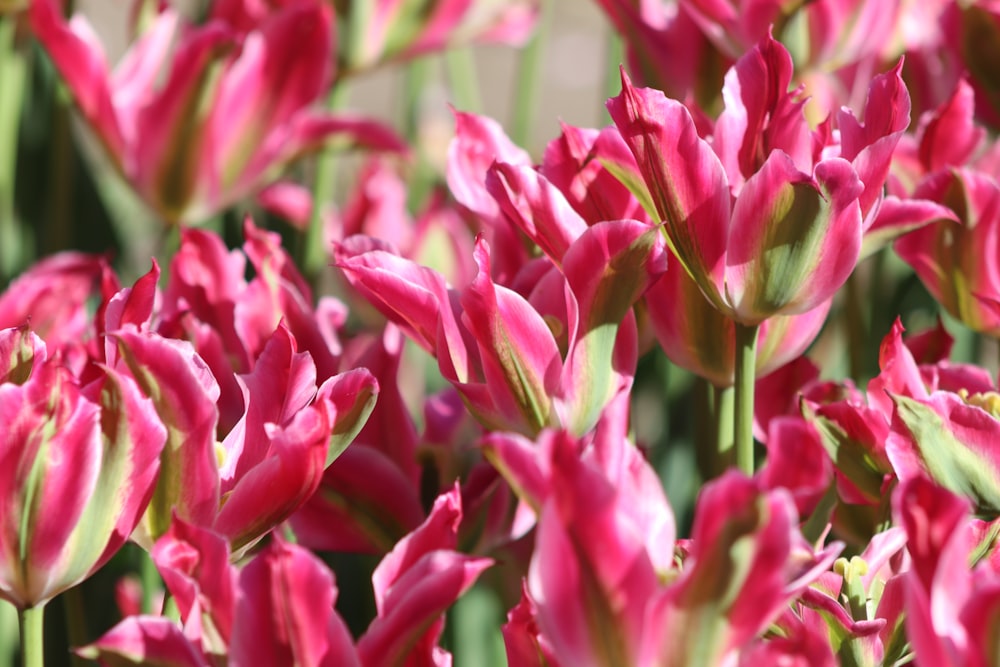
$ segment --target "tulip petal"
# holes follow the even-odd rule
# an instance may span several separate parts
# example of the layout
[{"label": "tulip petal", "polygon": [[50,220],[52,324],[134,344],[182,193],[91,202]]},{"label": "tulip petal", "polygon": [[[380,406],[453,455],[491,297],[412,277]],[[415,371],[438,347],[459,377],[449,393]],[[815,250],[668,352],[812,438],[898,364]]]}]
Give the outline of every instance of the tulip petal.
[{"label": "tulip petal", "polygon": [[761,169],[749,179],[735,205],[727,255],[726,292],[734,317],[743,324],[758,324],[772,315],[804,313],[830,298],[854,269],[861,247],[861,218],[857,200],[863,186],[849,163],[839,159],[827,160],[816,166],[818,182],[796,169],[790,158],[776,150],[766,161]]},{"label": "tulip petal", "polygon": [[595,425],[603,408],[620,388],[616,374],[632,377],[635,361],[630,359],[625,367],[618,366],[622,359],[614,358],[620,326],[632,306],[667,269],[667,256],[663,247],[659,229],[636,221],[601,222],[591,227],[571,246],[564,259],[564,270],[568,285],[579,306],[579,329],[573,336],[573,343],[563,371],[564,399],[569,405],[565,426],[579,436]]},{"label": "tulip petal", "polygon": [[633,153],[651,194],[659,217],[664,223],[668,244],[681,263],[713,303],[721,306],[726,247],[730,217],[730,198],[729,185],[723,166],[707,142],[700,138],[688,110],[681,104],[654,90],[634,88],[622,69],[623,92],[608,101],[608,109],[620,132]]},{"label": "tulip petal", "polygon": [[114,334],[119,341],[119,353],[143,392],[152,399],[159,417],[167,427],[167,441],[161,457],[160,477],[144,521],[145,529],[153,542],[168,529],[174,511],[182,518],[198,525],[211,525],[219,507],[219,479],[215,451],[219,388],[209,369],[188,343],[123,329]]},{"label": "tulip petal", "polygon": [[126,618],[95,642],[77,650],[78,656],[91,660],[98,660],[106,664],[132,664],[153,667],[208,667],[209,663],[187,639],[177,625],[166,617],[136,616]]}]

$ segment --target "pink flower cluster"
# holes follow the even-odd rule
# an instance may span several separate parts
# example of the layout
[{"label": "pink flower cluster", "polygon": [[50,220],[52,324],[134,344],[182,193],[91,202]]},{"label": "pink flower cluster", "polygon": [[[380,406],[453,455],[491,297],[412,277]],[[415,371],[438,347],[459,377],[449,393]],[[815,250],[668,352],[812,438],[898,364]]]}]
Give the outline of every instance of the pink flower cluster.
[{"label": "pink flower cluster", "polygon": [[[538,4],[435,0],[356,2],[218,0],[199,24],[169,5],[137,8],[132,44],[112,72],[94,30],[50,0],[33,0],[20,16],[54,65],[109,164],[176,237],[176,247],[135,280],[123,280],[108,257],[65,251],[30,266],[0,294],[0,598],[29,613],[89,578],[131,541],[150,555],[170,602],[139,614],[123,592],[121,622],[75,651],[105,664],[443,666],[453,663],[444,638],[446,612],[476,583],[491,587],[508,611],[501,637],[511,666],[1000,665],[996,649],[1000,599],[1000,395],[994,376],[976,365],[948,361],[952,339],[942,326],[906,339],[899,319],[882,342],[875,378],[836,381],[804,355],[862,260],[891,247],[951,318],[985,337],[1000,338],[1000,149],[993,136],[1000,114],[992,52],[971,39],[1000,36],[1000,12],[989,2],[834,0],[787,2],[599,0],[598,4],[626,41],[620,93],[607,101],[611,124],[598,130],[565,125],[536,160],[489,117],[458,110],[441,190],[414,216],[406,207],[405,140],[372,119],[320,110],[314,105],[349,76],[471,40],[522,43],[534,25]],[[641,358],[653,349],[735,402],[734,414],[718,407],[712,455],[726,469],[701,487],[686,531],[633,427],[633,391]],[[323,219],[342,298],[319,295],[276,233],[245,217],[239,249],[198,223],[252,197],[302,227],[323,204],[287,181],[307,153],[345,145],[390,154],[365,163],[346,206]],[[352,633],[345,610],[366,602],[341,599],[330,553],[372,556],[370,613]]]}]

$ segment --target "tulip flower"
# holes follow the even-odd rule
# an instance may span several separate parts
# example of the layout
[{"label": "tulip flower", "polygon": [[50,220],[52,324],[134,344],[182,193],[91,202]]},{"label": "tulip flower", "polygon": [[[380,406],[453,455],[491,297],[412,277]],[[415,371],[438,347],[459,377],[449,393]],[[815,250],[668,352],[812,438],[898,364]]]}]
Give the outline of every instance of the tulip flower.
[{"label": "tulip flower", "polygon": [[151,498],[159,470],[158,459],[167,434],[149,401],[130,378],[105,367],[97,378],[83,387],[57,357],[46,359],[43,346],[21,329],[0,329],[0,360],[7,370],[0,386],[0,418],[6,426],[0,441],[0,498],[3,520],[0,524],[0,597],[20,609],[25,664],[42,664],[42,613],[49,599],[81,582],[110,559],[131,535]]},{"label": "tulip flower", "polygon": [[[490,247],[481,239],[477,244],[475,258],[480,270],[473,283],[461,292],[449,289],[440,274],[402,259],[388,245],[361,238],[349,239],[337,247],[338,262],[352,284],[427,351],[436,356],[442,373],[462,394],[471,410],[487,427],[535,433],[556,420],[581,434],[594,426],[601,410],[621,389],[635,362],[634,332],[622,327],[622,345],[616,342],[623,318],[629,327],[634,326],[626,316],[631,305],[665,268],[655,229],[634,221],[607,222],[587,229],[564,253],[563,273],[550,268],[530,300],[492,281]],[[558,340],[548,321],[558,322]]]},{"label": "tulip flower", "polygon": [[338,136],[365,145],[399,151],[402,147],[396,136],[376,123],[362,119],[324,115],[308,108],[324,91],[332,71],[333,29],[331,12],[318,3],[296,3],[272,15],[243,38],[219,20],[197,27],[186,26],[174,9],[164,10],[111,74],[97,36],[81,16],[65,25],[51,0],[31,3],[31,26],[72,93],[80,111],[105,148],[112,165],[163,220],[171,224],[199,222],[261,188],[294,159]]},{"label": "tulip flower", "polygon": [[907,549],[913,564],[905,576],[905,618],[907,635],[919,663],[951,667],[994,664],[997,611],[1000,604],[1000,577],[994,557],[982,558],[994,548],[991,537],[984,543],[983,522],[971,519],[969,502],[923,477],[917,477],[902,483],[893,497],[893,517],[907,534]]},{"label": "tulip flower", "polygon": [[165,617],[145,616],[128,617],[95,642],[78,650],[80,656],[122,664],[165,664],[203,667],[223,661],[231,665],[277,665],[359,666],[358,656],[347,627],[333,608],[338,594],[332,574],[320,560],[306,550],[276,538],[240,570],[231,564],[226,540],[219,535],[175,519],[169,531],[157,542],[152,554],[167,586],[176,601],[183,629]]},{"label": "tulip flower", "polygon": [[1000,188],[992,177],[968,168],[936,172],[924,179],[913,195],[946,205],[958,216],[958,221],[944,220],[911,232],[895,242],[896,252],[914,268],[923,283],[939,303],[953,316],[975,331],[994,337],[1000,336],[1000,270],[995,259],[1000,251],[1000,235],[996,232],[1000,221]]},{"label": "tulip flower", "polygon": [[480,0],[380,0],[369,5],[347,4],[342,10],[341,19],[347,24],[358,28],[346,35],[342,55],[345,68],[352,71],[392,59],[409,58],[471,41],[504,43],[516,46],[523,44],[530,35],[538,15],[540,3],[536,0],[517,0],[513,2],[498,4]]},{"label": "tulip flower", "polygon": [[372,577],[377,615],[357,643],[361,663],[367,667],[386,665],[450,665],[450,656],[437,646],[444,624],[443,612],[472,586],[480,574],[494,563],[491,559],[468,556],[455,551],[458,528],[462,518],[461,496],[457,485],[450,491],[439,496],[425,521],[396,545],[377,566]]},{"label": "tulip flower", "polygon": [[[164,472],[143,528],[151,541],[164,534],[173,515],[201,526],[212,527],[229,538],[234,551],[253,543],[303,504],[318,486],[324,470],[351,441],[372,410],[378,385],[366,370],[358,369],[332,377],[317,388],[315,367],[307,353],[296,352],[295,342],[286,328],[278,327],[251,373],[238,379],[244,394],[244,415],[219,444],[216,438],[218,387],[206,365],[186,343],[126,330],[115,333],[123,359],[144,390],[155,397],[156,408],[170,431],[163,461]],[[260,488],[268,488],[268,494],[261,495]]]},{"label": "tulip flower", "polygon": [[68,344],[79,343],[94,334],[90,315],[87,310],[87,300],[98,294],[103,273],[108,269],[107,260],[102,257],[73,252],[64,252],[38,262],[20,275],[0,295],[0,328],[17,327],[28,323],[34,332],[55,349]]}]

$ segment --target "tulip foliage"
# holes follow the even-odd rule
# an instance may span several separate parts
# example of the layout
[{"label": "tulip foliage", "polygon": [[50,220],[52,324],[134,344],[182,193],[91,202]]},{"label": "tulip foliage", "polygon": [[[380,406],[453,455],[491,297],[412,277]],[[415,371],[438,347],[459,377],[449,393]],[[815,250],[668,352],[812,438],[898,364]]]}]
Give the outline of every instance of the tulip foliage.
[{"label": "tulip foliage", "polygon": [[[606,67],[609,96],[592,128],[565,122],[536,146],[531,121],[545,38],[569,4],[550,0],[205,0],[197,4],[136,0],[120,14],[118,42],[105,22],[57,0],[0,0],[0,667],[92,661],[107,665],[650,667],[800,665],[1000,667],[1000,390],[995,339],[1000,338],[1000,174],[999,13],[991,2],[596,0],[602,28],[623,47]],[[479,110],[468,49],[481,42],[523,49],[510,126]],[[398,100],[405,122],[348,110],[375,69],[406,79]],[[444,142],[425,117],[433,104],[452,129]],[[432,84],[440,58],[448,85]],[[448,90],[450,107],[426,91]]]}]

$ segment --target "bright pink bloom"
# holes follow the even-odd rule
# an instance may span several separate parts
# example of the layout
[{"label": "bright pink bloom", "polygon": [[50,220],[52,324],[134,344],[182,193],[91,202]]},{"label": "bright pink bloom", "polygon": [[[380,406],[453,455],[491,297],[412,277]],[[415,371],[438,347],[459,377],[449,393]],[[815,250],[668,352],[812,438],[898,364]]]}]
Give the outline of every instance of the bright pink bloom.
[{"label": "bright pink bloom", "polygon": [[607,222],[586,229],[561,258],[562,272],[540,263],[527,297],[492,281],[490,247],[480,239],[474,255],[480,271],[471,285],[460,292],[450,289],[439,274],[400,258],[389,245],[362,238],[349,239],[337,247],[338,262],[350,281],[421,346],[436,357],[443,375],[462,393],[473,413],[488,427],[534,433],[557,421],[581,434],[594,425],[602,408],[629,382],[636,355],[631,319],[626,317],[632,304],[666,267],[655,229],[634,221]]},{"label": "bright pink bloom", "polygon": [[[729,317],[744,324],[757,324],[774,315],[805,313],[828,300],[852,272],[861,249],[862,207],[858,200],[866,188],[852,166],[843,158],[828,158],[814,162],[808,135],[793,131],[805,121],[785,91],[760,89],[768,72],[785,82],[790,68],[786,52],[772,41],[765,41],[735,65],[727,80],[727,111],[717,129],[721,146],[711,145],[700,136],[686,107],[650,89],[634,89],[623,71],[623,94],[609,101],[610,112],[635,157],[650,195],[649,203],[661,219],[672,251],[708,299]],[[764,125],[769,113],[778,113],[784,124]],[[740,91],[764,93],[764,98],[739,99]],[[860,139],[851,150],[863,151]]]},{"label": "bright pink bloom", "polygon": [[983,548],[991,549],[992,544],[982,544],[981,522],[969,518],[969,503],[922,476],[902,483],[893,497],[894,520],[906,531],[912,566],[905,579],[905,615],[907,635],[920,663],[929,665],[986,667],[995,663],[995,642],[1000,601],[1000,576],[993,558],[982,559]]},{"label": "bright pink bloom", "polygon": [[480,574],[494,563],[491,559],[468,556],[455,551],[458,527],[463,516],[460,496],[457,484],[451,491],[438,497],[426,521],[397,544],[376,568],[372,578],[378,614],[356,645],[364,667],[433,665],[442,667],[450,664],[450,656],[437,646],[444,624],[443,613],[466,591],[473,585]]},{"label": "bright pink bloom", "polygon": [[[374,404],[378,384],[364,368],[331,377],[317,389],[315,366],[307,353],[298,352],[288,329],[279,326],[262,353],[252,373],[239,379],[244,393],[244,414],[220,445],[216,439],[218,387],[208,368],[187,343],[126,330],[116,333],[124,360],[145,391],[156,398],[156,409],[171,429],[162,463],[165,471],[147,517],[146,529],[153,540],[164,532],[174,512],[186,521],[216,529],[230,539],[234,551],[253,542],[289,516],[306,501],[318,485],[324,470],[352,439],[364,423]],[[260,488],[270,489],[262,496]]]},{"label": "bright pink bloom", "polygon": [[64,252],[42,260],[21,274],[0,295],[0,328],[17,327],[26,324],[53,349],[61,348],[68,344],[79,343],[93,336],[91,317],[87,310],[87,301],[98,293],[103,273],[109,270],[106,258],[73,252]]},{"label": "bright pink bloom", "polygon": [[720,52],[693,19],[686,3],[649,2],[645,0],[597,0],[600,6],[622,37],[625,45],[629,68],[643,85],[663,90],[671,97],[684,100],[702,108],[710,108],[718,94],[723,75],[735,56]]},{"label": "bright pink bloom", "polygon": [[164,10],[111,74],[94,31],[81,16],[66,25],[50,0],[41,0],[31,5],[31,26],[71,90],[82,113],[103,144],[114,166],[152,208],[168,223],[197,223],[259,189],[293,160],[336,135],[376,148],[401,149],[401,144],[392,133],[376,123],[361,119],[330,116],[308,109],[330,82],[333,42],[332,14],[319,3],[298,3],[272,15],[243,38],[226,25],[215,20],[199,27],[186,26],[175,10]]},{"label": "bright pink bloom", "polygon": [[153,492],[159,470],[158,458],[167,435],[151,404],[130,378],[106,367],[97,378],[83,387],[58,358],[46,359],[40,341],[27,339],[23,330],[5,329],[0,330],[0,360],[6,371],[0,387],[0,420],[5,426],[0,442],[0,573],[0,597],[20,608],[42,605],[61,592],[77,584],[102,565],[124,544],[141,518]]},{"label": "bright pink bloom", "polygon": [[913,195],[943,204],[954,212],[959,221],[943,220],[914,231],[899,239],[894,246],[898,254],[913,267],[929,291],[946,310],[973,330],[995,337],[1000,335],[1000,265],[996,260],[1000,251],[1000,188],[994,178],[978,171],[962,168],[936,172],[923,180]]},{"label": "bright pink bloom", "polygon": [[146,616],[128,617],[96,642],[79,650],[81,656],[116,662],[203,666],[225,662],[232,665],[279,665],[296,664],[313,666],[360,665],[349,631],[334,609],[337,593],[332,574],[322,562],[306,550],[276,538],[241,569],[231,565],[227,541],[219,535],[176,519],[154,548],[153,556],[178,607],[182,629],[166,618]]}]

